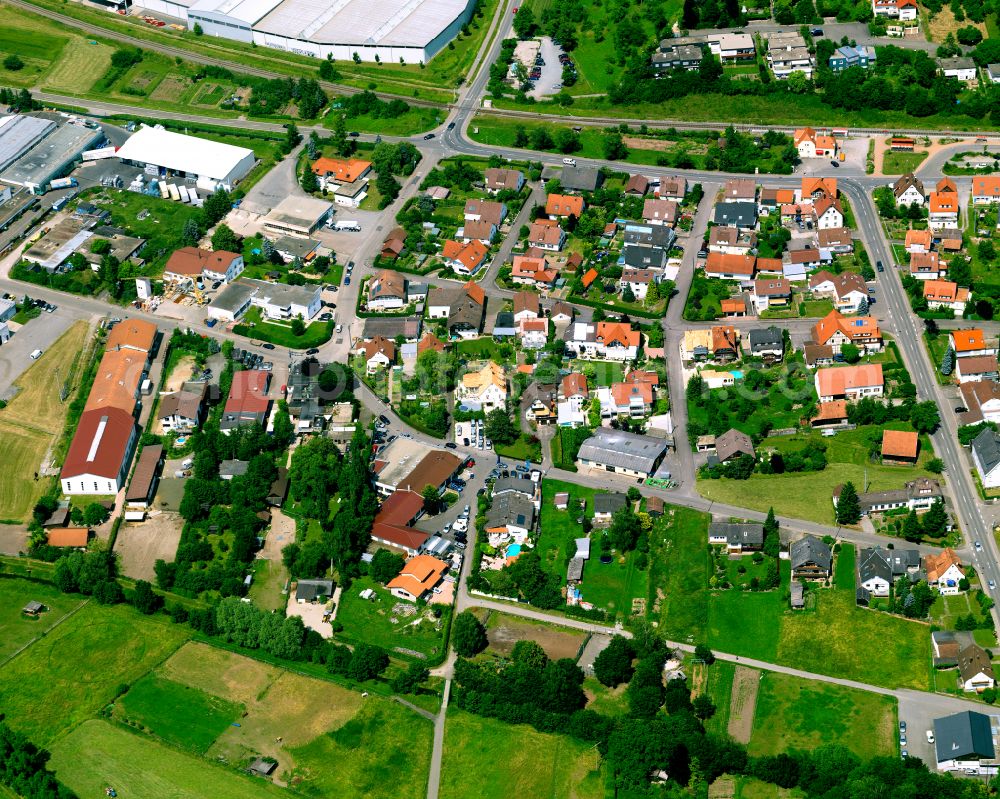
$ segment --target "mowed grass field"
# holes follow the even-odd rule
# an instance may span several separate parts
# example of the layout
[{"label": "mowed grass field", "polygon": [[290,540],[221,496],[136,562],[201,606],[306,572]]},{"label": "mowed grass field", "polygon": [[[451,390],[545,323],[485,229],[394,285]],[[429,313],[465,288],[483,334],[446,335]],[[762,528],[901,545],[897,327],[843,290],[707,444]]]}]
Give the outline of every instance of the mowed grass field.
[{"label": "mowed grass field", "polygon": [[166,618],[144,617],[128,606],[103,607],[90,603],[48,635],[36,642],[0,669],[0,704],[10,724],[40,746],[47,746],[58,736],[89,718],[114,699],[120,687],[137,680],[181,645],[190,633],[186,627],[171,624]]},{"label": "mowed grass field", "polygon": [[80,797],[102,797],[107,786],[113,786],[120,797],[155,797],[159,799],[271,799],[285,795],[283,790],[263,780],[251,778],[193,755],[184,753],[157,742],[149,737],[119,728],[101,720],[89,720],[53,744],[50,768],[54,769],[59,779]]},{"label": "mowed grass field", "polygon": [[758,691],[752,734],[748,750],[751,755],[772,755],[797,749],[811,751],[822,745],[835,744],[847,747],[865,760],[875,756],[891,756],[897,754],[896,703],[891,697],[846,687],[797,678],[789,675],[765,672]]},{"label": "mowed grass field", "polygon": [[605,795],[600,766],[600,757],[594,747],[566,736],[539,732],[526,725],[513,725],[455,710],[447,715],[440,792],[441,799],[508,799],[512,797],[572,797],[576,799],[602,799]]},{"label": "mowed grass field", "polygon": [[[44,634],[84,602],[80,598],[63,594],[50,585],[18,579],[0,578],[0,664],[33,639]],[[31,600],[41,602],[49,609],[40,616],[35,618],[26,616],[19,611]]]},{"label": "mowed grass field", "polygon": [[109,67],[114,48],[107,44],[81,36],[39,16],[6,6],[0,6],[0,56],[17,55],[25,62],[25,68],[15,72],[0,68],[0,82],[7,85],[30,86],[40,85],[48,90],[80,93],[89,90],[94,83]]},{"label": "mowed grass field", "polygon": [[[47,488],[47,481],[34,479],[34,473],[39,471],[45,457],[63,431],[66,411],[78,386],[80,368],[75,370],[87,332],[87,322],[76,323],[14,382],[20,391],[6,407],[0,410],[0,470],[5,476],[0,482],[0,519],[22,521],[29,515],[34,505]],[[61,397],[61,391],[69,375],[73,375],[72,389],[64,401]]]}]

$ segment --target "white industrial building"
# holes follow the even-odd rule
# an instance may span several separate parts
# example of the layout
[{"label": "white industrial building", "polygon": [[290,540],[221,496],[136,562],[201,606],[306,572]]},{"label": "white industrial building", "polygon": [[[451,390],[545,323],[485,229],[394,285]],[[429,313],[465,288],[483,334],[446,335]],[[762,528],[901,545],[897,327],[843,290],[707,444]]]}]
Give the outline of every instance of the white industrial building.
[{"label": "white industrial building", "polygon": [[315,57],[349,61],[357,54],[363,61],[374,61],[376,55],[384,62],[426,63],[455,37],[474,12],[474,0],[281,0],[136,0],[133,5],[185,20],[191,30],[197,23],[205,35],[222,37]]},{"label": "white industrial building", "polygon": [[58,125],[49,120],[26,116],[0,117],[0,182],[12,186],[22,187],[35,194],[44,194],[49,188],[51,181],[68,173],[80,159],[83,152],[105,138],[99,127],[70,123]]},{"label": "white industrial building", "polygon": [[288,320],[299,317],[308,322],[318,314],[321,307],[321,288],[317,285],[296,286],[245,278],[239,278],[226,286],[206,309],[208,317],[227,323],[238,320],[250,306],[259,307],[265,319]]},{"label": "white industrial building", "polygon": [[212,192],[219,186],[229,190],[249,173],[256,164],[255,153],[249,149],[173,132],[157,127],[145,126],[134,133],[117,152],[118,157],[123,161],[151,169],[155,168],[160,177],[186,177],[196,180],[196,186]]}]

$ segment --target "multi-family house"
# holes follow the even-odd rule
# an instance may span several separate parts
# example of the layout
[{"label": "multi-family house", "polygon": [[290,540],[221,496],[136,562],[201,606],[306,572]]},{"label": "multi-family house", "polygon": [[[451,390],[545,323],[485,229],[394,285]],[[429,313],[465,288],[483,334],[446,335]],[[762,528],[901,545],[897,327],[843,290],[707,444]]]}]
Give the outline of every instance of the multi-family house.
[{"label": "multi-family house", "polygon": [[859,347],[864,352],[876,352],[882,349],[882,337],[877,320],[870,316],[846,318],[838,310],[834,310],[814,325],[812,331],[812,339],[815,344],[831,347],[834,353],[840,353],[842,345],[849,343]]},{"label": "multi-family house", "polygon": [[881,364],[862,364],[854,366],[818,368],[814,378],[815,388],[820,402],[828,402],[839,400],[855,401],[868,397],[881,397],[884,391],[884,379]]},{"label": "multi-family house", "polygon": [[641,333],[626,322],[600,322],[596,323],[578,322],[569,327],[566,343],[567,349],[578,357],[584,359],[603,359],[621,361],[636,359],[641,338]]},{"label": "multi-family house", "polygon": [[823,297],[828,297],[834,301],[835,309],[843,314],[856,313],[862,301],[867,301],[868,295],[867,286],[863,278],[858,273],[844,272],[837,274],[824,270],[811,275],[807,284],[814,296]]},{"label": "multi-family house", "polygon": [[914,205],[923,206],[926,199],[925,189],[922,181],[916,178],[913,173],[906,173],[898,178],[892,185],[893,194],[897,205]]}]

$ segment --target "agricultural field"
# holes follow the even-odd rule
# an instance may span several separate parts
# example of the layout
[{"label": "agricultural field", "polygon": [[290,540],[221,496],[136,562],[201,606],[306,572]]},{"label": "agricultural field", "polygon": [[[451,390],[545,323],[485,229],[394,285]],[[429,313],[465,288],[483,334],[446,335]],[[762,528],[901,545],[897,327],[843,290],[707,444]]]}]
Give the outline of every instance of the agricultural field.
[{"label": "agricultural field", "polygon": [[[884,465],[870,462],[867,438],[876,428],[866,425],[850,431],[842,431],[831,437],[823,437],[815,431],[767,439],[766,446],[782,452],[801,450],[809,441],[826,443],[828,463],[825,469],[815,472],[788,473],[777,475],[754,474],[746,481],[724,478],[716,480],[698,480],[698,491],[704,497],[722,503],[766,512],[772,506],[777,514],[827,524],[833,521],[832,492],[835,486],[851,481],[857,486],[864,486],[866,475],[870,491],[876,491],[901,488],[905,482],[922,476],[938,479],[925,467],[934,456],[930,442],[925,436],[921,437],[921,452],[916,467]],[[890,429],[912,429],[908,424],[892,422],[883,427]]]},{"label": "agricultural field", "polygon": [[449,713],[446,726],[440,793],[441,799],[507,799],[512,796],[537,797],[574,797],[578,799],[601,799],[605,796],[599,755],[594,747],[566,736],[539,732],[526,725],[512,725],[499,721],[472,715],[456,709]]},{"label": "agricultural field", "polygon": [[[0,412],[0,436],[4,443],[0,464],[5,476],[0,483],[0,520],[24,521],[48,486],[48,481],[34,478],[64,430],[66,413],[80,379],[82,347],[87,338],[87,323],[79,320],[14,382],[20,391]],[[62,391],[68,387],[70,392],[63,398]]]},{"label": "agricultural field", "polygon": [[100,720],[88,720],[51,746],[52,758],[49,765],[63,783],[79,796],[102,796],[107,786],[113,786],[121,797],[156,797],[160,799],[201,799],[207,795],[217,799],[273,799],[287,795],[283,790],[259,779],[254,779],[203,759],[174,749],[143,735],[120,728]]},{"label": "agricultural field", "polygon": [[[67,615],[84,604],[80,598],[65,595],[50,585],[18,579],[2,578],[0,582],[0,607],[4,612],[0,620],[0,665],[20,649],[34,639],[43,635],[65,619]],[[34,618],[21,614],[20,610],[30,601],[39,601],[49,610]]]},{"label": "agricultural field", "polygon": [[74,615],[72,624],[61,624],[0,669],[0,703],[10,724],[40,746],[46,746],[62,733],[94,715],[115,698],[121,688],[137,680],[182,644],[190,631],[163,618],[142,617],[128,606],[102,607],[90,602]]}]

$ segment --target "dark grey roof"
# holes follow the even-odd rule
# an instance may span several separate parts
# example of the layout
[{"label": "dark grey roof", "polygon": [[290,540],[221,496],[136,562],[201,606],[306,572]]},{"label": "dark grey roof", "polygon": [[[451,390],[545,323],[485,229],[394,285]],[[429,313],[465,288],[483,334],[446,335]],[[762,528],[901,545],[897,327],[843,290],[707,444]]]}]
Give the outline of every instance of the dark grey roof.
[{"label": "dark grey roof", "polygon": [[616,493],[600,493],[594,495],[593,502],[594,512],[602,514],[612,514],[624,507],[627,503],[627,499],[624,494]]},{"label": "dark grey roof", "polygon": [[958,668],[963,681],[970,681],[981,673],[993,679],[994,673],[989,656],[983,648],[974,643],[960,650],[958,657]]},{"label": "dark grey roof", "polygon": [[602,177],[598,169],[591,167],[564,166],[559,181],[564,189],[583,191],[594,191],[602,183]]},{"label": "dark grey roof", "polygon": [[990,428],[984,428],[972,443],[972,448],[979,460],[985,473],[991,473],[1000,463],[1000,438],[996,432]]},{"label": "dark grey roof", "polygon": [[296,600],[312,601],[322,596],[328,597],[332,596],[334,589],[334,584],[332,580],[310,579],[298,581],[296,589]]},{"label": "dark grey roof", "polygon": [[821,539],[808,535],[791,543],[789,550],[792,570],[813,563],[825,571],[830,572],[832,565],[832,554],[830,549]]},{"label": "dark grey roof", "polygon": [[578,582],[582,580],[585,562],[582,558],[574,558],[570,560],[567,569],[567,581],[574,581]]},{"label": "dark grey roof", "polygon": [[885,551],[878,548],[865,548],[860,551],[858,563],[859,577],[861,584],[873,579],[879,578],[891,584],[892,580],[892,570],[885,556]]},{"label": "dark grey roof", "polygon": [[401,335],[407,339],[415,339],[419,337],[421,322],[420,317],[369,317],[364,320],[364,326],[362,338],[367,341],[379,335],[392,340]]},{"label": "dark grey roof", "polygon": [[249,462],[241,460],[224,460],[220,463],[219,470],[220,476],[227,476],[232,477],[245,475],[248,469]]},{"label": "dark grey roof", "polygon": [[666,445],[663,440],[640,434],[635,434],[609,428],[599,427],[581,446],[578,455],[578,459],[615,467],[650,473],[656,468],[666,449]]},{"label": "dark grey roof", "polygon": [[863,513],[868,514],[875,506],[884,510],[886,506],[895,507],[902,507],[908,504],[910,500],[922,496],[937,498],[943,496],[940,485],[937,481],[922,477],[915,480],[907,482],[904,488],[859,494],[859,500]]},{"label": "dark grey roof", "polygon": [[486,524],[488,528],[493,528],[510,525],[531,530],[534,520],[534,506],[530,500],[517,493],[509,492],[494,497],[492,505],[486,515]]},{"label": "dark grey roof", "polygon": [[733,202],[718,203],[715,208],[714,220],[715,224],[744,227],[752,227],[756,224],[757,216],[757,206],[755,202],[745,201],[737,201]]},{"label": "dark grey roof", "polygon": [[996,757],[989,717],[982,713],[965,711],[953,715],[934,719],[935,749],[938,763],[952,760],[989,759]]},{"label": "dark grey roof", "polygon": [[667,225],[653,224],[628,223],[625,228],[623,241],[627,245],[638,245],[668,249],[673,246],[676,236],[674,229]]},{"label": "dark grey roof", "polygon": [[510,477],[497,479],[494,483],[492,491],[492,496],[496,497],[499,495],[507,493],[515,493],[530,498],[534,496],[535,484],[530,478],[512,476]]},{"label": "dark grey roof", "polygon": [[755,546],[762,546],[764,538],[763,524],[753,523],[732,523],[712,522],[709,528],[709,534],[711,538],[726,537],[728,545]]},{"label": "dark grey roof", "polygon": [[749,331],[748,335],[752,351],[758,348],[770,349],[775,347],[779,348],[783,348],[784,341],[782,332],[778,327],[771,326],[767,328],[756,328]]},{"label": "dark grey roof", "polygon": [[622,250],[623,266],[642,269],[662,269],[666,263],[667,255],[665,250],[655,247],[636,246],[626,244]]}]

